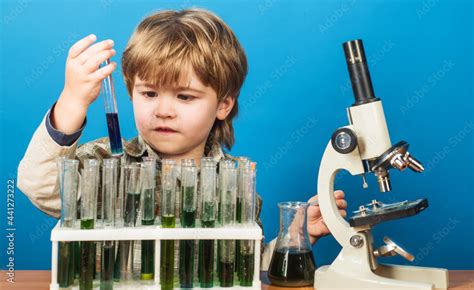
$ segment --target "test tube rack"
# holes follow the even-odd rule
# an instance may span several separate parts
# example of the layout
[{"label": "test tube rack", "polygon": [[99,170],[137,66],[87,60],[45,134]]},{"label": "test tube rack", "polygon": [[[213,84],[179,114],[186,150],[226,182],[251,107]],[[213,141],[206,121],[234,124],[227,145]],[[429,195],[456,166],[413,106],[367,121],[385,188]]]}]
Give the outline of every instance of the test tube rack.
[{"label": "test tube rack", "polygon": [[[98,227],[94,229],[86,230],[79,229],[79,227],[71,228],[60,228],[60,221],[53,229],[51,233],[52,251],[52,257],[51,280],[50,289],[53,290],[61,289],[57,281],[58,265],[58,256],[59,242],[74,241],[100,241],[141,240],[155,240],[155,268],[154,281],[148,282],[137,281],[122,283],[114,282],[114,289],[161,289],[160,284],[160,240],[252,240],[255,242],[254,271],[253,285],[250,287],[243,287],[236,285],[232,287],[226,287],[221,289],[261,289],[260,272],[261,241],[263,237],[262,229],[257,224],[251,225],[238,225],[225,227],[207,228],[181,228],[178,219],[176,223],[176,228],[163,228],[159,225],[115,228],[104,228]],[[70,289],[79,289],[79,286],[74,286]],[[221,287],[216,283],[215,289]],[[201,287],[193,287],[197,290]],[[199,226],[198,220],[196,225]]]}]

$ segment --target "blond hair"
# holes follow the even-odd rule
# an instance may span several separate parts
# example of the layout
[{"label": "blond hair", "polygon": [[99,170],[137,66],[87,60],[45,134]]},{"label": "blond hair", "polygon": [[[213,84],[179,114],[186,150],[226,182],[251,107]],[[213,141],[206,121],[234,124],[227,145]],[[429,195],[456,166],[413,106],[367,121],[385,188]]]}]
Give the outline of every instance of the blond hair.
[{"label": "blond hair", "polygon": [[238,97],[247,72],[247,60],[243,49],[231,29],[218,17],[209,11],[198,9],[188,9],[180,11],[165,10],[155,13],[145,18],[138,26],[129,41],[122,58],[122,70],[128,92],[131,97],[136,76],[159,87],[170,85],[177,86],[181,76],[187,65],[191,66],[202,83],[215,89],[219,102],[228,96],[234,98],[234,105],[232,110],[225,120],[216,120],[209,135],[207,143],[212,144],[216,142],[230,149],[234,143],[234,132],[232,121],[238,112]]}]

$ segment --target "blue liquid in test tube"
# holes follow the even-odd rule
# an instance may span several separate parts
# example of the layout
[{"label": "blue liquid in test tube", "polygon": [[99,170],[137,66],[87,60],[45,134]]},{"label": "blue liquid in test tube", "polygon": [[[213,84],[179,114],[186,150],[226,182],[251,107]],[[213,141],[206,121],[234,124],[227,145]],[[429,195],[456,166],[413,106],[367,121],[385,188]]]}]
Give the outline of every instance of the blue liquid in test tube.
[{"label": "blue liquid in test tube", "polygon": [[[119,156],[123,154],[123,149],[120,130],[118,118],[118,113],[115,94],[112,77],[110,74],[109,76],[104,79],[102,88],[103,90],[104,100],[108,130],[111,150],[113,156]],[[102,65],[105,66],[111,63],[109,59]]]}]

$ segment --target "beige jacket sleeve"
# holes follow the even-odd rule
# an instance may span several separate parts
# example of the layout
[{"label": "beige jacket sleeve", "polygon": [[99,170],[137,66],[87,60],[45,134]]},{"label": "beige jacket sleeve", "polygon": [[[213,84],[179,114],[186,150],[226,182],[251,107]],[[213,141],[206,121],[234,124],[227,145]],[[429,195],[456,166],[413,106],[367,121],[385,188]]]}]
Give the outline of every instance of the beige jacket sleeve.
[{"label": "beige jacket sleeve", "polygon": [[56,167],[56,158],[61,157],[74,158],[79,138],[75,143],[70,146],[60,146],[52,139],[47,130],[45,123],[46,114],[40,125],[35,132],[29,144],[24,156],[20,162],[17,175],[17,186],[30,200],[39,209],[49,215],[58,218],[60,217],[61,203],[59,192],[58,173]]}]

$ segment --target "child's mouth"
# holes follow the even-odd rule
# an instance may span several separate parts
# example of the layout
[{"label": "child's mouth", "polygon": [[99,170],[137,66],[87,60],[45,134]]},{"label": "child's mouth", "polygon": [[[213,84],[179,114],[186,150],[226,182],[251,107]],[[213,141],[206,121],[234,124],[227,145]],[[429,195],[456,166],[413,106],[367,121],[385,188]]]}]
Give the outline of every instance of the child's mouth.
[{"label": "child's mouth", "polygon": [[161,134],[172,134],[177,132],[177,131],[172,129],[168,127],[159,127],[155,129],[155,131]]}]

